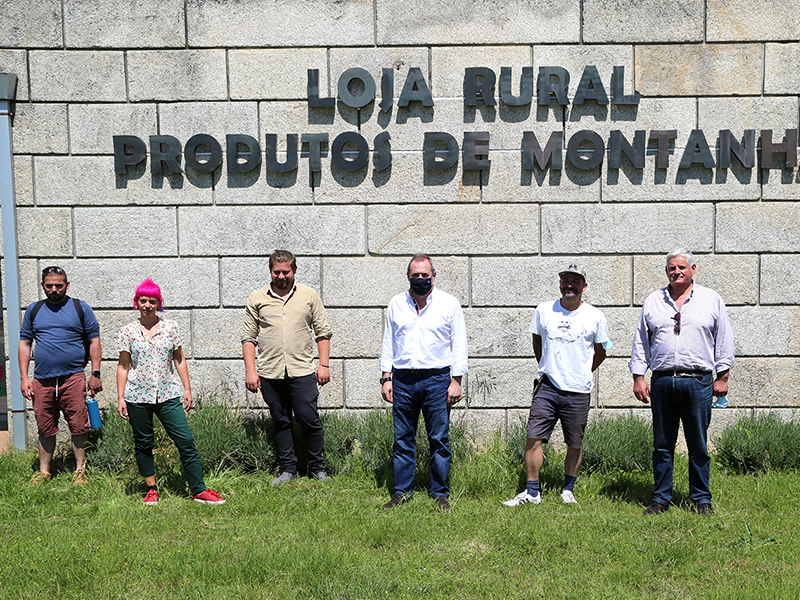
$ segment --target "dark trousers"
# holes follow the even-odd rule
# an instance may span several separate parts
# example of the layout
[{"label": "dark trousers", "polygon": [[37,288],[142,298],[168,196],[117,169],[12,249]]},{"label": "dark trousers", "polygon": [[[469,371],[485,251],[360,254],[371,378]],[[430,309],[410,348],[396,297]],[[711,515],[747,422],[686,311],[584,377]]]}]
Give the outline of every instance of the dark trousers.
[{"label": "dark trousers", "polygon": [[206,489],[203,477],[201,462],[194,442],[192,433],[180,398],[174,398],[164,402],[153,404],[127,402],[129,419],[133,432],[136,461],[141,477],[149,477],[155,475],[155,467],[153,457],[154,439],[153,416],[157,416],[175,445],[180,455],[183,468],[192,494],[198,494]]},{"label": "dark trousers", "polygon": [[317,402],[319,393],[315,374],[300,377],[280,379],[272,379],[260,378],[262,395],[269,408],[274,427],[276,443],[278,451],[278,461],[282,472],[297,473],[297,461],[292,434],[293,417],[296,418],[305,439],[309,457],[309,468],[313,472],[325,469],[323,432],[319,416]]},{"label": "dark trousers", "polygon": [[712,497],[709,484],[710,474],[710,460],[707,447],[707,432],[711,418],[713,379],[711,373],[696,377],[675,377],[654,373],[650,384],[654,437],[653,467],[654,483],[653,501],[666,505],[671,501],[673,493],[673,462],[679,427],[682,422],[689,456],[689,477],[690,499],[695,503],[709,503]]}]

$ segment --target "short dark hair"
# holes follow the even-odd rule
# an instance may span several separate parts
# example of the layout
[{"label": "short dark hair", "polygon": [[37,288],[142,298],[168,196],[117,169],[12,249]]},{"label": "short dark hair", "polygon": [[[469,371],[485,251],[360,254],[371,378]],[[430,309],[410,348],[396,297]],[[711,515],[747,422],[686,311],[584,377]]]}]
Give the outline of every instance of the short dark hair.
[{"label": "short dark hair", "polygon": [[296,258],[290,251],[286,250],[275,250],[269,257],[269,269],[272,270],[273,265],[276,263],[283,263],[290,262],[292,270],[296,271],[297,267]]},{"label": "short dark hair", "polygon": [[67,273],[61,267],[57,266],[50,266],[42,269],[42,274],[41,283],[44,283],[45,278],[52,275],[61,276],[63,277],[65,283],[68,283]]},{"label": "short dark hair", "polygon": [[410,274],[410,267],[414,262],[418,262],[424,260],[428,260],[431,270],[431,274],[435,273],[435,268],[432,260],[429,255],[423,254],[415,254],[411,259],[408,264],[407,271],[407,275]]}]

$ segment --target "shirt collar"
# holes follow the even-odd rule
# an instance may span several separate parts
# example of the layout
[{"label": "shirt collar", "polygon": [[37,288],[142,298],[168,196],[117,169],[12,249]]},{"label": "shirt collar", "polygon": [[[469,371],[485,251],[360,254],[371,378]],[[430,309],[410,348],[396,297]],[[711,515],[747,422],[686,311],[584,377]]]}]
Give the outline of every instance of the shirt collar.
[{"label": "shirt collar", "polygon": [[285,303],[293,296],[296,291],[297,287],[297,282],[295,282],[289,293],[284,296],[280,296],[272,290],[271,283],[266,287],[266,293],[270,296],[277,299],[281,300]]}]

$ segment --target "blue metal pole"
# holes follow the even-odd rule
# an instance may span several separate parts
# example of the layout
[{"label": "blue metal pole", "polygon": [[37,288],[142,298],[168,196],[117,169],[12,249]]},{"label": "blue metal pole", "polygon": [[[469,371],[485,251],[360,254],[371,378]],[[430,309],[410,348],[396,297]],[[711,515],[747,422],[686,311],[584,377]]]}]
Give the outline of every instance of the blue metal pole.
[{"label": "blue metal pole", "polygon": [[12,397],[11,410],[13,437],[13,444],[19,449],[25,449],[27,444],[26,404],[21,392],[21,383],[17,350],[19,342],[21,308],[20,303],[18,249],[16,230],[16,204],[14,186],[14,171],[13,158],[11,110],[16,91],[16,75],[12,73],[0,73],[0,203],[1,207],[6,291],[6,321],[8,330],[10,367],[7,376],[7,393]]}]

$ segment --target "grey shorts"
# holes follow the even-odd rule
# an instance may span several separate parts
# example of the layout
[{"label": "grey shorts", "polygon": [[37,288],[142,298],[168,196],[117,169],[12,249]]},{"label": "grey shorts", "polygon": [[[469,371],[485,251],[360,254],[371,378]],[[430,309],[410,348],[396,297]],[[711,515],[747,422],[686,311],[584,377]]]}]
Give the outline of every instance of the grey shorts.
[{"label": "grey shorts", "polygon": [[544,444],[548,442],[556,423],[560,419],[564,436],[565,444],[576,449],[581,447],[588,418],[590,403],[590,394],[561,391],[553,385],[545,375],[540,387],[534,394],[529,415],[527,437],[531,439],[541,439]]}]

